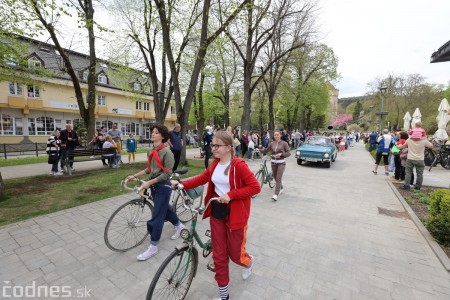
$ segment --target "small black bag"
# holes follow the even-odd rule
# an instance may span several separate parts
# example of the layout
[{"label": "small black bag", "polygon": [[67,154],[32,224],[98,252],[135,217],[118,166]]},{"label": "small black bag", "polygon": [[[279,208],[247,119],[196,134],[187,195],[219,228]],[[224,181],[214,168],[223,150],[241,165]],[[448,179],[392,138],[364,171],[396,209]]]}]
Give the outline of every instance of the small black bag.
[{"label": "small black bag", "polygon": [[218,203],[220,202],[214,201],[211,204],[211,214],[214,218],[219,219],[223,219],[227,217],[230,213],[230,208],[228,204]]},{"label": "small black bag", "polygon": [[48,157],[48,164],[54,164],[58,163],[59,159],[58,153],[50,153]]}]

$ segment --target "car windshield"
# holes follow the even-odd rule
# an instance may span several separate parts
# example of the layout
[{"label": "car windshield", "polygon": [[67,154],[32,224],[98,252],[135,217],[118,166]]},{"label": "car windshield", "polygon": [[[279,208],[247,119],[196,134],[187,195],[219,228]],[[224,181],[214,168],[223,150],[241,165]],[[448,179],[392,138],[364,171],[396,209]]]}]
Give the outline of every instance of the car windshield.
[{"label": "car windshield", "polygon": [[330,146],[331,144],[330,140],[326,138],[320,137],[311,137],[307,139],[306,144],[313,145]]}]

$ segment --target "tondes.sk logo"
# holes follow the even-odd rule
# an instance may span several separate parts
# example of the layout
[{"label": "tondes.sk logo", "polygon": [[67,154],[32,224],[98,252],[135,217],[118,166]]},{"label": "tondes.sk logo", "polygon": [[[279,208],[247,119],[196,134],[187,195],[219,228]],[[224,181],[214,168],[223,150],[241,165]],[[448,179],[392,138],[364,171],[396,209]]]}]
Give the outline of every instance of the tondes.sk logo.
[{"label": "tondes.sk logo", "polygon": [[36,282],[34,281],[29,285],[24,286],[16,285],[11,285],[9,281],[3,281],[4,285],[3,285],[1,290],[0,299],[7,298],[39,298],[43,297],[50,298],[91,298],[91,290],[86,287],[77,289],[74,289],[70,286],[52,286],[36,285]]}]

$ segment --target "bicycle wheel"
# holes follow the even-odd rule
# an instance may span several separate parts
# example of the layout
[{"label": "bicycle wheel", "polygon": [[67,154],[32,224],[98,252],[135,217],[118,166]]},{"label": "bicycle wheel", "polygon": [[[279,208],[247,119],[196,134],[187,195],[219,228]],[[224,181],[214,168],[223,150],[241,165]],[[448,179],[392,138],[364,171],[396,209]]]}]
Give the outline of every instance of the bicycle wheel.
[{"label": "bicycle wheel", "polygon": [[269,173],[268,178],[267,180],[270,188],[272,189],[275,185],[275,181],[273,177],[273,174],[271,173]]},{"label": "bicycle wheel", "polygon": [[441,156],[440,161],[441,166],[444,168],[448,168],[449,156],[449,154],[447,153],[441,153],[440,156]]},{"label": "bicycle wheel", "polygon": [[110,217],[106,225],[104,233],[104,239],[107,246],[110,250],[123,252],[133,248],[143,243],[148,234],[146,222],[151,219],[153,207],[151,203],[145,200],[139,199],[134,199],[120,206]]},{"label": "bicycle wheel", "polygon": [[176,249],[166,258],[157,271],[149,287],[146,298],[148,300],[180,300],[184,299],[189,289],[196,272],[198,263],[198,253],[196,248],[190,248],[189,245],[185,245],[182,249]]},{"label": "bicycle wheel", "polygon": [[257,180],[260,184],[261,188],[262,188],[265,182],[265,175],[263,171],[264,170],[259,170],[255,175],[255,176]]},{"label": "bicycle wheel", "polygon": [[431,166],[432,162],[433,164],[434,158],[434,154],[431,149],[425,149],[424,161],[426,166]]},{"label": "bicycle wheel", "polygon": [[[192,212],[184,207],[183,204],[183,199],[178,191],[177,193],[176,191],[176,195],[174,199],[172,208],[180,220],[180,221],[184,223],[188,222],[192,220],[193,216]],[[199,197],[195,199],[189,198],[187,205],[190,207],[194,207],[195,208],[200,206],[202,197]]]}]

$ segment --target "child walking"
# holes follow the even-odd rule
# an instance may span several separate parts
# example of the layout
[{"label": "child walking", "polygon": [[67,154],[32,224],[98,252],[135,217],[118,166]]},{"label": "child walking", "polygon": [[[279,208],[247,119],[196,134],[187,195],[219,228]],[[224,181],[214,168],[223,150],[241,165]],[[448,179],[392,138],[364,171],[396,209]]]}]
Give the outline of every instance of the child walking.
[{"label": "child walking", "polygon": [[126,142],[127,151],[128,153],[128,163],[131,164],[131,157],[132,159],[134,164],[135,160],[135,154],[137,146],[136,139],[134,138],[132,133],[129,133],[129,137]]},{"label": "child walking", "polygon": [[345,146],[346,142],[344,138],[343,137],[339,143],[339,149],[338,149],[340,153],[341,151],[344,152],[345,150]]}]

